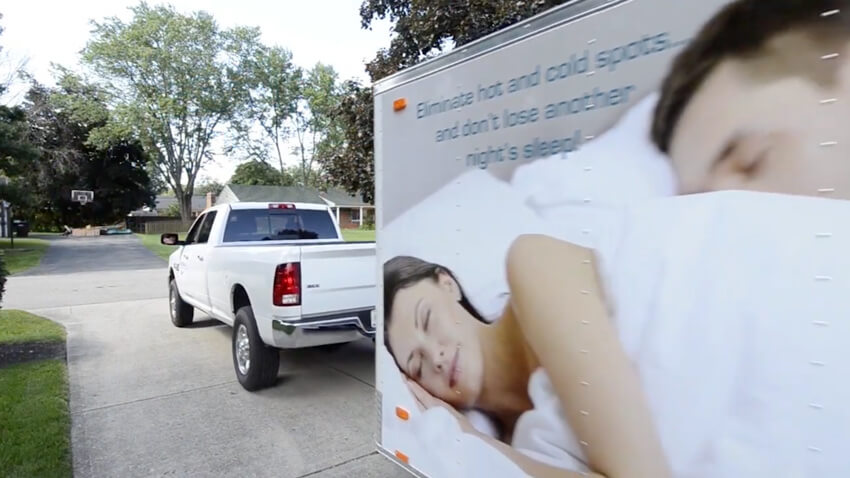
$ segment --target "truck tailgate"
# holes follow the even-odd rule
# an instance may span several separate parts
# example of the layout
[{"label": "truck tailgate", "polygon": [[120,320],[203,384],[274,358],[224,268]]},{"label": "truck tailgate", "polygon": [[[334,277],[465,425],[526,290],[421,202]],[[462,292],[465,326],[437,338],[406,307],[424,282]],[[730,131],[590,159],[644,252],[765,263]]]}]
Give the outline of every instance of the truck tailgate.
[{"label": "truck tailgate", "polygon": [[376,278],[376,243],[337,243],[329,244],[306,245],[301,247],[301,274],[302,300],[301,313],[303,317],[326,315],[374,307]]}]

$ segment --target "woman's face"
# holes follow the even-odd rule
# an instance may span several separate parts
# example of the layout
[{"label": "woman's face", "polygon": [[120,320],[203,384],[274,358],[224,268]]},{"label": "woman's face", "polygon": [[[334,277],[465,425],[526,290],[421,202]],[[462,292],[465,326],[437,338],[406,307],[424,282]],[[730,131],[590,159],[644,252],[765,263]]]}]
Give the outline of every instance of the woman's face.
[{"label": "woman's face", "polygon": [[461,293],[458,285],[449,274],[440,274],[437,280],[426,279],[399,291],[396,295],[391,312],[391,320],[387,331],[391,348],[401,369],[430,393],[448,403],[461,408],[473,406],[479,398],[483,381],[483,361],[478,332],[482,326],[460,303]]}]

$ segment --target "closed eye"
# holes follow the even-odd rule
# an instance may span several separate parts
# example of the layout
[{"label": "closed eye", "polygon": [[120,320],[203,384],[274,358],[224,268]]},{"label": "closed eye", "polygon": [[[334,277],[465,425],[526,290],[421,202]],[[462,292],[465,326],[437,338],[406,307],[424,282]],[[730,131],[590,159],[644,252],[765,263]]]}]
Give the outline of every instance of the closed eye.
[{"label": "closed eye", "polygon": [[428,309],[423,325],[423,332],[427,332],[430,321],[431,315],[431,311],[432,310]]},{"label": "closed eye", "polygon": [[754,175],[768,157],[772,146],[773,135],[765,134],[748,134],[744,135],[739,135],[731,139],[720,155],[716,158],[713,168],[730,168],[733,172],[749,175]]}]

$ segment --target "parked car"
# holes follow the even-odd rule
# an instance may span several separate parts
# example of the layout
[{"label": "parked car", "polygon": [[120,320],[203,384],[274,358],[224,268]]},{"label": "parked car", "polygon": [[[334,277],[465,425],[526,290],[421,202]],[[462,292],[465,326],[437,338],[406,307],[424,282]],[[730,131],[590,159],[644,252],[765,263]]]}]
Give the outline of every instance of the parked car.
[{"label": "parked car", "polygon": [[341,344],[367,337],[375,339],[376,266],[375,242],[345,242],[334,216],[327,206],[296,203],[236,203],[209,208],[195,220],[184,241],[175,234],[162,234],[161,243],[179,247],[169,258],[170,316],[175,327],[191,325],[196,309],[232,327],[232,353],[235,372],[240,383],[246,390],[257,390],[275,384],[279,366],[279,350]]}]

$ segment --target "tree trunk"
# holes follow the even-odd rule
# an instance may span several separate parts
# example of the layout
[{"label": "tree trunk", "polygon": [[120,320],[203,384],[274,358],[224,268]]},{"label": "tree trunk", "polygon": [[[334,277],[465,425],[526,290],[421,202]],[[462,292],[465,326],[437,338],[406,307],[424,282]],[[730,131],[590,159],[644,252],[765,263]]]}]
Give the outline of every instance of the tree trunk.
[{"label": "tree trunk", "polygon": [[180,193],[182,194],[177,194],[177,196],[180,208],[181,219],[185,222],[190,222],[192,219],[192,194],[188,193]]}]

